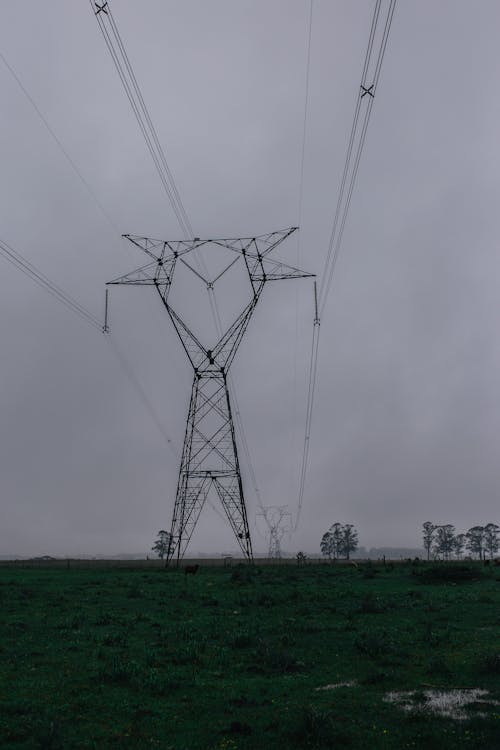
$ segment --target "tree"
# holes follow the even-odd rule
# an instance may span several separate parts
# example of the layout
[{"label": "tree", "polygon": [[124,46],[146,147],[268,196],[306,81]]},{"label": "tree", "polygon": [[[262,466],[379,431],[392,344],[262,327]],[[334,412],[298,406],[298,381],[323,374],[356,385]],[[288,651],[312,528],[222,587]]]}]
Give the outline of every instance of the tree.
[{"label": "tree", "polygon": [[500,527],[496,524],[492,523],[488,523],[484,528],[484,547],[485,551],[489,553],[490,558],[493,558],[498,551],[500,547]]},{"label": "tree", "polygon": [[330,530],[323,535],[320,544],[321,553],[326,556],[331,560],[334,553],[333,539]]},{"label": "tree", "polygon": [[296,556],[297,564],[300,565],[306,564],[307,560],[307,556],[303,551],[299,551]]},{"label": "tree", "polygon": [[331,535],[332,553],[334,558],[337,559],[341,557],[344,553],[343,537],[344,531],[344,527],[339,522],[335,522],[330,528],[329,533]]},{"label": "tree", "polygon": [[427,561],[430,557],[430,552],[432,547],[434,538],[434,534],[436,527],[435,525],[428,521],[423,524],[423,543],[424,547],[427,552]]},{"label": "tree", "polygon": [[170,532],[161,529],[158,533],[158,537],[151,549],[157,554],[159,558],[163,560],[166,557],[168,557],[172,541],[172,536]]},{"label": "tree", "polygon": [[352,524],[346,524],[342,530],[342,551],[348,561],[350,557],[350,553],[355,551],[358,546],[358,533]]},{"label": "tree", "polygon": [[457,558],[460,558],[465,546],[467,540],[465,534],[461,533],[456,535],[453,541],[453,551]]},{"label": "tree", "polygon": [[320,547],[322,554],[329,557],[329,559],[337,559],[341,557],[345,557],[349,559],[350,553],[354,551],[358,548],[358,533],[352,524],[343,525],[337,521],[330,527],[329,531],[324,534],[321,540]]},{"label": "tree", "polygon": [[468,550],[473,554],[478,555],[479,559],[483,559],[483,555],[485,536],[485,529],[481,526],[474,526],[466,532],[467,543],[466,545]]},{"label": "tree", "polygon": [[436,534],[433,548],[437,555],[441,555],[445,560],[449,560],[454,549],[455,531],[455,527],[449,523],[436,527]]}]

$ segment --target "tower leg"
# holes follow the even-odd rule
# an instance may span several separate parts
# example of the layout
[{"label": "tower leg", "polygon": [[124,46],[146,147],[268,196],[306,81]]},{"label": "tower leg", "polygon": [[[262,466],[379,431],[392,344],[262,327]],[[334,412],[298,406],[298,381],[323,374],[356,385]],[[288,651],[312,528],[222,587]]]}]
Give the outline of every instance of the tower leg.
[{"label": "tower leg", "polygon": [[168,556],[168,563],[174,558],[179,563],[185,553],[211,486],[215,489],[234,532],[239,546],[246,558],[252,560],[252,548],[239,465],[228,387],[225,374],[219,371],[207,371],[195,373],[192,389],[171,530],[172,539]]}]

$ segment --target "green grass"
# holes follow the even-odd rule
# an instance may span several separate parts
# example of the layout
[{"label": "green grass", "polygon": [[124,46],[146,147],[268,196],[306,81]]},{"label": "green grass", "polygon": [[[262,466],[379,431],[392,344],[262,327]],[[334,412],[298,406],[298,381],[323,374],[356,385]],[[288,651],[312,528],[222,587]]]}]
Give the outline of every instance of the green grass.
[{"label": "green grass", "polygon": [[[0,568],[0,748],[157,748],[177,750],[229,750],[253,748],[400,750],[404,748],[498,750],[500,746],[500,704],[472,705],[469,719],[457,720],[420,712],[407,712],[383,699],[389,691],[415,691],[415,701],[424,700],[422,691],[443,688],[482,688],[490,691],[489,701],[500,701],[500,571],[469,564],[474,573],[445,574],[423,564],[350,568],[332,565],[283,566],[227,569],[202,567],[195,577],[163,569],[41,570]],[[355,684],[324,690],[318,688],[343,682]]]}]

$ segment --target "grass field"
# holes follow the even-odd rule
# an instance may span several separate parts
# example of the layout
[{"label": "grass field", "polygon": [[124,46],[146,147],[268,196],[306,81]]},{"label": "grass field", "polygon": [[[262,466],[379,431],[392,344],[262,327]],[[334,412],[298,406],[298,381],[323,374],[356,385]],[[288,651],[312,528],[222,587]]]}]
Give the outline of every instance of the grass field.
[{"label": "grass field", "polygon": [[231,750],[250,748],[357,748],[365,750],[415,748],[500,750],[500,569],[471,565],[362,565],[358,569],[333,565],[201,568],[195,577],[175,570],[50,570],[0,569],[0,748],[157,748],[176,750]]}]

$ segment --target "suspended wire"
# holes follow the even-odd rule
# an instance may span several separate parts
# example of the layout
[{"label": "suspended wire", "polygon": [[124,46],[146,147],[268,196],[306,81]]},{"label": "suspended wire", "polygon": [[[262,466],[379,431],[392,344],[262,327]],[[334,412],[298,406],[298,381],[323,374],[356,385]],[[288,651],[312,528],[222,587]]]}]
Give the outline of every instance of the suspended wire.
[{"label": "suspended wire", "polygon": [[0,58],[11,75],[21,90],[36,112],[39,118],[77,176],[101,212],[117,233],[119,233],[119,229],[114,222],[79,169],[52,128],[35,101],[28,91],[11,65],[0,51]]},{"label": "suspended wire", "polygon": [[297,510],[295,521],[293,525],[293,533],[297,530],[300,520],[303,503],[309,460],[310,440],[315,392],[316,386],[319,345],[320,331],[320,321],[316,314],[313,326],[313,331],[309,369],[307,394],[305,426],[300,475],[299,484],[299,492]]},{"label": "suspended wire", "polygon": [[[103,330],[101,322],[89,311],[75,300],[4,241],[0,239],[0,255],[37,284],[63,305],[94,327],[101,331]],[[156,413],[147,396],[140,382],[116,343],[111,337],[107,336],[106,339],[111,350],[117,359],[122,369],[138,394],[140,399],[164,440],[175,457],[178,458],[171,439],[158,419]]]},{"label": "suspended wire", "polygon": [[[164,188],[171,203],[182,231],[190,238],[194,237],[192,226],[184,207],[174,179],[142,95],[134,72],[117,26],[108,3],[106,7],[107,13],[95,13],[95,4],[90,0],[91,6],[96,16],[104,38],[142,133],[161,179]],[[237,405],[236,418],[239,431],[242,436],[242,440],[254,487],[258,498],[260,497],[245,435],[239,407]],[[222,329],[216,303],[215,295],[209,292],[210,302],[214,319],[221,335]],[[199,253],[195,253],[195,260],[205,274],[207,269],[204,259]],[[235,404],[237,404],[234,383],[231,383]],[[107,17],[109,21],[110,34],[105,23]],[[117,44],[117,49],[113,43],[113,37]]]},{"label": "suspended wire", "polygon": [[[355,112],[337,204],[333,226],[319,292],[320,317],[324,310],[332,282],[352,197],[371,113],[395,8],[396,0],[390,0],[386,15],[384,27],[376,61],[371,85],[369,85],[368,73],[370,68],[374,39],[376,33],[379,17],[381,0],[377,0],[373,18],[368,47],[364,65],[361,83],[356,102]],[[363,99],[367,99],[360,133],[357,139],[360,110],[363,104]],[[357,141],[354,161],[352,157],[354,145]]]},{"label": "suspended wire", "polygon": [[[68,295],[6,243],[0,242],[0,252],[4,258],[28,276],[63,304],[98,329],[102,330],[102,323],[82,306]],[[37,114],[44,126],[99,209],[114,230],[118,232],[118,228],[97,197],[33,98],[1,51],[0,58]],[[193,232],[162,149],[143,99],[115,22],[111,19],[115,35],[148,123],[162,163],[171,185],[174,199],[181,208],[180,212],[181,218],[179,223],[185,233],[193,237]],[[169,449],[176,458],[178,457],[172,441],[158,418],[155,410],[138,378],[114,339],[108,336],[107,340],[109,347]],[[234,387],[232,382],[233,397],[236,407],[235,415],[240,431],[253,485],[261,506],[260,496],[252,463]],[[136,106],[132,96],[128,97],[148,145],[150,145],[147,132],[142,123],[139,110]],[[128,96],[130,92],[126,79],[122,76],[118,59],[111,47],[111,43],[107,45],[113,58],[123,84]],[[218,511],[208,497],[208,502],[216,514],[227,523],[227,519]],[[204,259],[200,256],[196,261],[206,270]],[[170,199],[168,183],[159,172]],[[111,42],[108,34],[103,29],[104,40]],[[152,151],[152,156],[159,170],[156,155]]]},{"label": "suspended wire", "polygon": [[102,330],[102,323],[96,316],[67,293],[59,286],[52,281],[42,272],[4,241],[0,239],[0,255],[28,277],[44,290],[67,308],[98,330]]},{"label": "suspended wire", "polygon": [[108,2],[105,8],[100,10],[100,6],[92,0],[88,0],[96,18],[122,84],[163,186],[182,231],[185,236],[192,239],[195,234],[177,188],[173,174],[169,166],[140,89],[132,66]]},{"label": "suspended wire", "polygon": [[[31,95],[28,91],[11,65],[2,53],[0,53],[2,61],[36,112],[39,118],[63,155],[88,192],[103,215],[113,229],[118,232],[120,231],[106,210],[89,184],[83,176],[80,170],[65,148],[62,142]],[[145,391],[131,365],[120,350],[115,340],[107,335],[107,341],[122,370],[126,376],[168,447],[176,458],[178,457],[171,439],[167,434],[163,426],[157,417],[156,412],[147,396]],[[14,264],[13,258],[9,255],[4,254],[5,259]],[[100,322],[96,320],[100,330],[103,328]],[[10,252],[14,253],[13,249],[9,248]],[[16,261],[16,267],[20,267]],[[17,253],[20,261],[21,256]],[[40,279],[36,282],[40,284]]]},{"label": "suspended wire", "polygon": [[[298,221],[296,260],[297,267],[301,267],[301,233],[303,206],[305,153],[307,136],[307,127],[309,104],[310,72],[314,0],[310,0],[308,19],[308,28],[306,48],[306,64],[304,94],[304,108],[302,126],[302,137],[299,176]],[[293,417],[292,422],[295,426],[297,415],[297,373],[299,326],[299,289],[295,288],[295,295],[294,347],[293,356],[293,384],[292,393]],[[293,461],[296,454],[296,430],[291,429],[290,455]],[[295,479],[290,471],[291,487],[293,491]]]},{"label": "suspended wire", "polygon": [[154,423],[169,449],[177,459],[178,455],[171,438],[167,433],[157,416],[156,411],[149,400],[143,387],[116,342],[110,335],[105,338],[110,348],[133,387],[136,391],[143,405]]},{"label": "suspended wire", "polygon": [[[325,263],[325,271],[321,279],[320,288],[320,299],[323,293],[323,289],[327,278],[326,272],[331,262],[335,238],[344,194],[345,186],[348,174],[357,128],[362,101],[361,92],[360,88],[356,100],[355,111],[349,139],[346,157],[338,196],[336,208],[327,256]],[[381,0],[377,0],[372,20],[368,45],[365,56],[364,64],[361,79],[361,86],[366,85],[366,78],[373,45],[374,38],[380,10]],[[372,101],[372,97],[368,96],[369,101]]]},{"label": "suspended wire", "polygon": [[[180,226],[186,236],[193,238],[194,234],[191,223],[184,207],[161,145],[147,108],[119,31],[108,2],[104,10],[99,11],[99,5],[89,0],[131,106],[150,153]],[[252,485],[256,495],[258,504],[262,507],[261,498],[240,411],[233,379],[229,376],[229,385],[236,408],[235,417],[251,479]],[[209,288],[210,305],[219,336],[223,333],[214,290]],[[202,255],[195,251],[195,260],[206,276],[207,267]]]},{"label": "suspended wire", "polygon": [[[396,0],[389,0],[384,26],[376,60],[372,81],[369,86],[368,74],[371,67],[373,48],[380,16],[381,0],[376,0],[362,73],[347,150],[326,260],[320,283],[319,299],[315,297],[315,314],[309,371],[304,440],[300,476],[298,506],[294,528],[296,532],[300,521],[306,483],[309,460],[310,440],[314,400],[317,378],[320,332],[320,320],[330,291],[355,184],[366,135],[395,8]],[[359,130],[360,114],[365,96],[367,100],[361,127]]]},{"label": "suspended wire", "polygon": [[[310,0],[307,46],[306,65],[305,84],[304,107],[302,129],[302,136],[300,166],[299,189],[298,212],[298,226],[301,227],[302,220],[304,175],[305,155],[309,101],[310,75],[311,48],[313,12],[314,0]],[[300,231],[297,234],[298,243],[297,252],[297,260],[299,263],[300,253]]]}]

